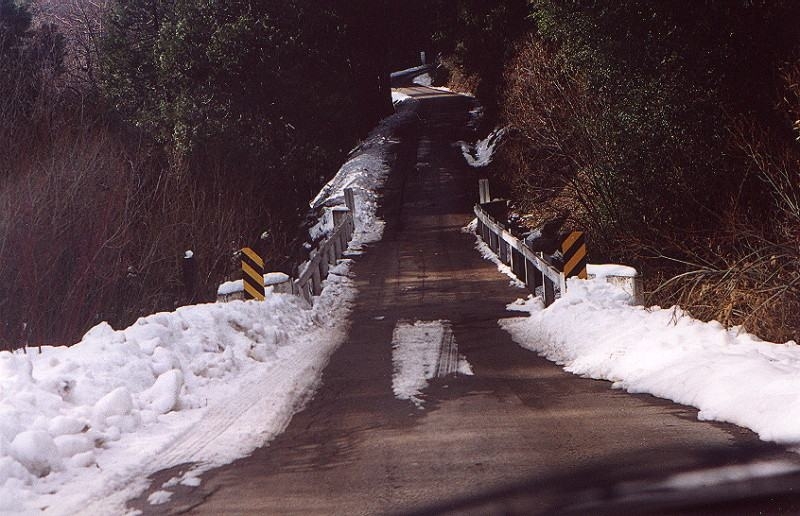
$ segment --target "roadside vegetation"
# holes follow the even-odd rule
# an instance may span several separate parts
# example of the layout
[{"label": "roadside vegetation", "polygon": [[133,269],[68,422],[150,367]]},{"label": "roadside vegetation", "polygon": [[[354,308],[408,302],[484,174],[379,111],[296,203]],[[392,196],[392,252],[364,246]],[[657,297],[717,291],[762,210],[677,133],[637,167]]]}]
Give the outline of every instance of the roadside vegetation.
[{"label": "roadside vegetation", "polygon": [[[161,0],[0,0],[0,349],[77,341],[90,326],[105,320],[117,327],[132,323],[137,317],[187,303],[214,300],[217,284],[239,273],[233,254],[243,246],[256,246],[266,256],[269,269],[293,272],[309,200],[336,171],[348,152],[377,120],[391,110],[384,15],[379,2],[355,1],[336,6],[315,0],[289,0],[277,2],[176,2]],[[186,250],[192,250],[198,272],[193,291],[186,288],[181,269]]]},{"label": "roadside vegetation", "polygon": [[[511,127],[490,170],[493,192],[510,198],[531,226],[556,215],[569,215],[568,226],[588,231],[592,261],[627,262],[643,271],[650,304],[679,303],[696,316],[741,326],[771,340],[800,338],[800,39],[800,4],[790,0],[711,0],[707,1],[583,0],[411,0],[407,2],[294,0],[255,2],[136,0],[0,0],[0,348],[75,341],[89,328],[103,319],[118,327],[146,314],[191,302],[213,300],[216,285],[237,273],[233,252],[246,245],[259,247],[271,269],[292,273],[309,199],[336,170],[349,150],[390,108],[387,71],[416,64],[420,49],[442,58],[451,87],[474,92],[485,107],[487,124]],[[180,270],[185,250],[193,250],[198,273],[194,291],[187,290]]]},{"label": "roadside vegetation", "polygon": [[800,72],[800,5],[791,1],[585,1],[539,0],[493,4],[460,0],[449,23],[440,26],[438,43],[450,70],[450,85],[475,92],[489,109],[491,123],[513,128],[489,171],[496,192],[499,188],[534,225],[551,216],[568,214],[570,226],[588,231],[592,261],[616,261],[635,265],[643,272],[651,305],[679,303],[697,317],[718,320],[729,326],[740,325],[766,339],[800,339]]}]

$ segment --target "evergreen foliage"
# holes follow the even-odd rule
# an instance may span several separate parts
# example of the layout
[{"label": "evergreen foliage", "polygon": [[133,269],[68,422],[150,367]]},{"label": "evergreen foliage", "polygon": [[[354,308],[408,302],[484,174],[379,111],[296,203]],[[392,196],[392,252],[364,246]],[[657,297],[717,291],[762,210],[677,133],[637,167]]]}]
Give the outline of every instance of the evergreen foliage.
[{"label": "evergreen foliage", "polygon": [[[795,27],[788,20],[797,20],[800,10],[794,2],[649,2],[640,0],[616,1],[562,1],[536,0],[531,5],[539,36],[559,48],[556,57],[566,74],[586,80],[589,93],[596,96],[603,108],[574,122],[584,134],[589,134],[597,151],[590,174],[595,187],[607,190],[602,197],[610,201],[595,214],[607,225],[647,226],[653,223],[685,228],[701,226],[728,207],[733,189],[741,187],[746,172],[732,163],[725,145],[731,120],[744,115],[764,120],[773,117],[774,96],[781,59],[789,59],[798,41]],[[757,196],[737,199],[755,210],[760,200]],[[754,189],[744,188],[744,195]]]},{"label": "evergreen foliage", "polygon": [[355,107],[349,88],[347,53],[336,27],[342,25],[336,12],[315,3],[292,0],[262,3],[209,1],[121,0],[115,5],[111,14],[105,49],[105,90],[119,110],[180,155],[188,155],[208,146],[247,154],[260,163],[288,158],[293,147],[300,142],[319,140],[338,148],[350,141],[356,131],[353,119],[345,115]]},{"label": "evergreen foliage", "polygon": [[8,125],[14,122],[19,115],[29,114],[46,83],[48,76],[59,73],[63,57],[63,39],[53,26],[46,25],[32,29],[32,16],[26,4],[11,0],[0,0],[0,123]]},{"label": "evergreen foliage", "polygon": [[[301,260],[306,233],[300,226],[308,211],[308,202],[338,169],[347,151],[391,108],[387,70],[388,28],[385,1],[280,0],[267,2],[235,0],[70,0],[69,4],[39,1],[34,12],[18,1],[0,0],[0,179],[12,172],[15,180],[0,182],[0,211],[10,216],[0,218],[0,347],[37,343],[69,343],[102,319],[121,327],[143,314],[172,309],[180,303],[212,300],[218,284],[239,274],[230,256],[243,246],[259,246],[271,269],[292,273]],[[186,249],[193,249],[199,273],[194,298],[186,299],[186,286],[181,284],[180,259]],[[73,73],[60,74],[64,40],[46,21],[61,23],[69,39],[67,65]]]}]

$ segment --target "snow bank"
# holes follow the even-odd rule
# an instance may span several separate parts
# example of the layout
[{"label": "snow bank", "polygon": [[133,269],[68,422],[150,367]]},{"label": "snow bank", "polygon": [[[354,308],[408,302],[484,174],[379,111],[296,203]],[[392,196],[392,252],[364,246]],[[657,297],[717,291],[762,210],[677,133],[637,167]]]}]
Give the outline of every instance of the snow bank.
[{"label": "snow bank", "polygon": [[393,104],[396,105],[402,102],[404,102],[412,98],[412,97],[396,90],[392,90],[391,95]]},{"label": "snow bank", "polygon": [[[281,272],[270,272],[263,275],[265,288],[265,292],[268,293],[272,292],[274,286],[289,281],[290,277],[286,274]],[[225,282],[219,285],[217,292],[217,296],[230,295],[239,292],[244,292],[244,287],[243,280],[239,279]]]},{"label": "snow bank", "polygon": [[[190,306],[142,318],[125,330],[115,330],[104,322],[89,331],[79,343],[71,347],[43,347],[41,351],[0,352],[0,512],[27,510],[61,506],[67,514],[70,499],[83,500],[87,490],[68,488],[69,483],[93,478],[94,492],[107,493],[109,476],[172,465],[156,460],[181,435],[203,418],[217,399],[224,403],[246,403],[241,394],[230,390],[248,377],[301,358],[319,369],[341,339],[327,319],[333,300],[314,310],[305,310],[299,297],[275,295],[262,302],[239,302]],[[282,406],[277,417],[287,419],[295,407],[296,398],[315,380],[299,378],[277,400]],[[263,443],[263,435],[256,434],[257,442],[241,440],[237,456]],[[328,290],[331,299],[339,293],[345,312],[349,295],[334,287]],[[309,347],[309,336],[328,338]],[[262,383],[269,391],[269,378]]]},{"label": "snow bank", "polygon": [[496,147],[506,133],[508,128],[497,128],[488,135],[485,139],[479,140],[474,144],[469,144],[463,141],[458,142],[461,148],[463,154],[469,165],[476,168],[486,166],[492,161]]},{"label": "snow bank", "polygon": [[509,331],[516,342],[563,366],[566,371],[586,377],[613,381],[613,387],[636,393],[647,393],[699,408],[699,419],[723,421],[750,428],[763,439],[785,443],[800,442],[800,346],[793,342],[778,344],[766,342],[735,328],[727,329],[717,322],[700,322],[676,307],[667,309],[630,306],[627,293],[599,279],[586,281],[570,279],[566,294],[545,310],[538,298],[515,302],[510,308],[529,313],[529,317],[500,320],[500,326]]},{"label": "snow bank", "polygon": [[587,264],[587,274],[595,278],[620,277],[633,278],[638,276],[638,271],[633,267],[617,264]]},{"label": "snow bank", "polygon": [[425,73],[415,77],[412,81],[413,84],[429,87],[433,85],[433,77],[429,73]]},{"label": "snow bank", "polygon": [[384,223],[376,217],[376,213],[379,203],[379,192],[386,180],[390,169],[389,152],[393,146],[399,143],[396,134],[398,127],[412,121],[415,114],[414,102],[403,102],[397,106],[398,111],[393,115],[385,119],[372,131],[364,142],[351,152],[350,156],[337,173],[321,190],[317,196],[310,204],[312,209],[323,209],[322,215],[317,222],[309,231],[311,238],[316,239],[331,233],[334,229],[332,209],[337,206],[345,206],[344,189],[353,188],[356,208],[355,226],[356,230],[351,246],[357,247],[358,245],[379,240],[382,236]]}]

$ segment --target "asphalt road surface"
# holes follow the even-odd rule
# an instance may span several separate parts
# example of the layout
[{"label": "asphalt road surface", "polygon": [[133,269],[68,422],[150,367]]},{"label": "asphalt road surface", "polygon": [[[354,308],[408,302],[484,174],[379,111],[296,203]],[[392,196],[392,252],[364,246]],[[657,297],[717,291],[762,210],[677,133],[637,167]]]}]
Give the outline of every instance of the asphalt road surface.
[{"label": "asphalt road surface", "polygon": [[[527,293],[516,288],[474,249],[474,237],[460,230],[473,218],[471,207],[477,198],[477,178],[452,143],[463,137],[470,99],[414,86],[403,91],[419,98],[420,128],[408,136],[386,189],[382,216],[387,222],[384,238],[355,259],[353,270],[359,293],[352,315],[350,335],[326,368],[318,394],[292,420],[284,434],[250,456],[205,474],[199,488],[180,487],[167,505],[148,506],[145,495],[130,505],[147,513],[243,514],[377,514],[413,511],[491,513],[486,507],[470,509],[447,504],[520,485],[535,479],[557,479],[558,496],[552,488],[528,489],[523,513],[546,512],[573,487],[615,476],[615,467],[640,476],[664,467],[682,469],[705,465],[711,449],[722,464],[736,464],[745,450],[781,455],[780,449],[760,444],[752,433],[735,426],[697,421],[694,409],[643,395],[632,395],[611,389],[609,383],[570,376],[557,366],[516,345],[496,321],[519,315],[506,310],[506,305]],[[437,378],[424,393],[423,408],[395,397],[392,390],[392,335],[398,322],[448,320],[459,352],[466,357],[475,374]],[[175,471],[154,476],[154,489]]]}]

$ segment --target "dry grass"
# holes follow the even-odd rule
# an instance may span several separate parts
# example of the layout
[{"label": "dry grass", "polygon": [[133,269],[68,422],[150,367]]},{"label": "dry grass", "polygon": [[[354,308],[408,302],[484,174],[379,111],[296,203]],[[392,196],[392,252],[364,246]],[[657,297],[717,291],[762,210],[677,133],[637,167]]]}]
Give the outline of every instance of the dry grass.
[{"label": "dry grass", "polygon": [[172,169],[155,148],[100,116],[89,118],[78,110],[58,112],[29,124],[17,124],[16,138],[7,137],[3,162],[5,170],[0,185],[0,321],[0,348],[52,343],[67,344],[75,341],[91,326],[105,319],[116,326],[129,324],[139,316],[161,310],[169,310],[186,301],[181,273],[181,260],[185,249],[194,250],[199,275],[197,288],[199,301],[213,301],[217,284],[239,273],[232,257],[235,251],[258,240],[258,235],[268,228],[275,237],[267,257],[272,263],[285,253],[286,237],[285,214],[270,211],[270,202],[280,195],[280,187],[266,183],[268,176],[238,174],[219,163],[209,163],[201,176]]},{"label": "dry grass", "polygon": [[454,61],[452,57],[443,57],[441,63],[449,73],[447,83],[447,87],[454,91],[466,93],[475,94],[480,83],[480,77],[474,74],[467,74],[460,65]]},{"label": "dry grass", "polygon": [[[698,316],[705,319],[715,319],[729,326],[738,325],[764,338],[775,341],[800,340],[800,145],[783,134],[775,134],[747,119],[730,124],[730,140],[733,151],[741,156],[742,163],[765,189],[765,201],[771,201],[767,218],[753,218],[742,208],[738,196],[731,204],[732,208],[725,218],[721,219],[719,231],[689,248],[686,241],[674,247],[681,249],[683,271],[664,282],[655,290],[687,307]],[[793,119],[800,117],[800,60],[787,67],[783,73],[785,89],[782,106],[786,114]],[[795,130],[800,132],[800,126],[795,122]]]}]

